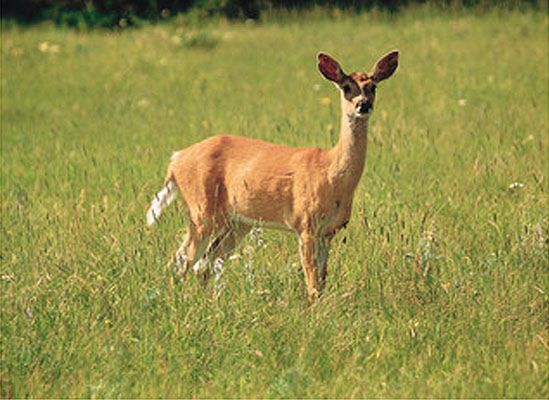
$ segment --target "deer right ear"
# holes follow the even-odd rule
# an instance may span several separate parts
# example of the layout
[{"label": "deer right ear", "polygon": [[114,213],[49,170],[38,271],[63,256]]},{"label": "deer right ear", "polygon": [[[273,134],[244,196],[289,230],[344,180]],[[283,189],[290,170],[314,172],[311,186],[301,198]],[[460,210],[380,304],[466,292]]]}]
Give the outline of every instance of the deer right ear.
[{"label": "deer right ear", "polygon": [[337,61],[336,61],[330,56],[324,53],[318,53],[317,57],[318,61],[318,68],[321,73],[326,79],[336,83],[340,83],[343,79],[345,75]]}]

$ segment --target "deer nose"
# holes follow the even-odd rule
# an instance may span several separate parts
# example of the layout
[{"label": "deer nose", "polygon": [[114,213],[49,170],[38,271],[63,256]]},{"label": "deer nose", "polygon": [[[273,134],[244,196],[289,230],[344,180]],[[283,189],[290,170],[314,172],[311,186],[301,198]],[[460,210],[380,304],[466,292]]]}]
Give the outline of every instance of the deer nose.
[{"label": "deer nose", "polygon": [[363,100],[365,101],[361,101],[358,105],[359,111],[362,113],[366,113],[371,111],[373,107],[372,102],[368,100]]}]

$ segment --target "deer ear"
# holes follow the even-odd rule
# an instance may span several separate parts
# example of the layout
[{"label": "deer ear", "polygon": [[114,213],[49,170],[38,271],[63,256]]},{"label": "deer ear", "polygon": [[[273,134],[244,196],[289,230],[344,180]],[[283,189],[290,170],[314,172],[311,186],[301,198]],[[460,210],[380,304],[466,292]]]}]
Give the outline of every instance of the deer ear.
[{"label": "deer ear", "polygon": [[375,82],[379,82],[388,78],[393,74],[396,69],[398,65],[398,60],[399,54],[397,49],[388,53],[379,59],[376,63],[373,68],[372,79]]},{"label": "deer ear", "polygon": [[338,63],[330,56],[324,53],[318,53],[317,57],[318,61],[318,68],[321,73],[326,79],[336,83],[340,83],[345,76],[345,74]]}]

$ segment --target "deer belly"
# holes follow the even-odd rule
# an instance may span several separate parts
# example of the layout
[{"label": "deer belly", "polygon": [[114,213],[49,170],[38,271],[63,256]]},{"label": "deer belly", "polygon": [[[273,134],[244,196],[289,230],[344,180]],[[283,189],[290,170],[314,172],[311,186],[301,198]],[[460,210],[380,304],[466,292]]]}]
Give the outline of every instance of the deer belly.
[{"label": "deer belly", "polygon": [[278,199],[250,197],[234,199],[232,206],[229,211],[229,218],[235,222],[244,224],[269,228],[282,229],[290,229],[287,220],[287,208],[283,202]]},{"label": "deer belly", "polygon": [[276,229],[287,230],[291,229],[286,223],[277,221],[272,221],[264,220],[260,218],[252,218],[241,214],[235,213],[230,214],[230,219],[233,223],[249,225],[255,227],[260,227]]},{"label": "deer belly", "polygon": [[233,221],[250,225],[281,229],[291,229],[288,217],[292,208],[291,198],[288,181],[284,179],[276,179],[264,180],[253,185],[247,182],[254,182],[250,179],[245,179],[231,188],[238,189],[228,193],[229,205],[228,214]]}]

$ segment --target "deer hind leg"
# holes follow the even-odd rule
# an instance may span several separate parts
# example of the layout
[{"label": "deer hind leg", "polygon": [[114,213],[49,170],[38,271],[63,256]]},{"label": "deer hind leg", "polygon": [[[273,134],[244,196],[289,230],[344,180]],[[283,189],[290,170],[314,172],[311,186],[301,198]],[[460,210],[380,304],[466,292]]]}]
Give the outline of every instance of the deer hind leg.
[{"label": "deer hind leg", "polygon": [[[208,265],[213,267],[216,285],[220,285],[220,280],[224,270],[224,263],[226,259],[242,239],[251,229],[248,225],[241,224],[237,226],[226,226],[209,245],[204,256],[204,259],[208,260]],[[206,283],[210,277],[210,269],[207,269],[203,278]]]},{"label": "deer hind leg", "polygon": [[219,268],[220,263],[222,268],[222,260],[219,261],[215,258],[216,250],[225,239],[228,233],[228,227],[224,226],[212,231],[209,236],[206,246],[200,258],[193,264],[192,268],[194,273],[204,286],[206,286],[210,278],[212,270]]},{"label": "deer hind leg", "polygon": [[191,267],[196,271],[203,263],[201,260],[208,247],[209,239],[210,239],[208,230],[203,226],[197,226],[193,224],[188,229],[185,235],[183,242],[175,254],[175,261],[176,273],[180,279],[184,282],[188,271]]}]

